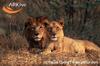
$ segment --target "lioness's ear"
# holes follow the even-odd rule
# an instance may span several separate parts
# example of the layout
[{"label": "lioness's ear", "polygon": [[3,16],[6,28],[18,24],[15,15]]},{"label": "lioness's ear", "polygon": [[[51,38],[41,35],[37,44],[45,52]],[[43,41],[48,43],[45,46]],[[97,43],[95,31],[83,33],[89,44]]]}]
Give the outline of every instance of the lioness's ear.
[{"label": "lioness's ear", "polygon": [[64,26],[64,18],[61,18],[57,21],[59,22],[61,26]]},{"label": "lioness's ear", "polygon": [[64,26],[64,22],[59,22],[61,26]]}]

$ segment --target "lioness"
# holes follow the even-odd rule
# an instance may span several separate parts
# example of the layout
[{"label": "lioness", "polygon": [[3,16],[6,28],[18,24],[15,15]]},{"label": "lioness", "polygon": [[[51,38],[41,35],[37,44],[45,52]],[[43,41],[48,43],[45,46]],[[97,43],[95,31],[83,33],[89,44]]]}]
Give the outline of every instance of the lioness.
[{"label": "lioness", "polygon": [[44,53],[43,51],[44,54],[53,52],[54,51],[58,51],[56,52],[62,51],[63,47],[63,43],[62,43],[64,40],[64,31],[63,33],[64,20],[62,19],[58,19],[60,20],[55,21],[57,20],[49,21],[51,22],[47,23],[46,28],[48,32],[48,34],[49,38],[48,36],[49,40],[47,49],[45,49]]},{"label": "lioness", "polygon": [[98,47],[93,43],[86,40],[80,40],[74,39],[67,37],[64,36],[64,31],[63,30],[64,24],[64,20],[62,19],[58,20],[50,21],[52,22],[48,23],[47,30],[48,30],[49,38],[50,42],[48,47],[44,53],[48,53],[54,51],[54,50],[58,52],[62,52],[75,53],[82,53],[82,54],[86,52],[86,50],[93,50],[98,51],[99,49],[99,47]]},{"label": "lioness", "polygon": [[44,23],[47,19],[46,18],[41,16],[41,17],[34,18],[30,17],[29,17],[27,22],[25,24],[25,36],[27,39],[29,43],[29,49],[34,48],[44,49],[46,44],[47,44],[47,32],[43,24],[44,24]]}]

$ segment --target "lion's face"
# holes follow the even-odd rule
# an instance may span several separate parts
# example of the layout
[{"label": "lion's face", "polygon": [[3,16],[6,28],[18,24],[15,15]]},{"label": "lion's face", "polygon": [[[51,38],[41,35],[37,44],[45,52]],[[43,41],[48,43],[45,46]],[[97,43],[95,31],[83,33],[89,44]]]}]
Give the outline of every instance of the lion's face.
[{"label": "lion's face", "polygon": [[43,37],[45,33],[45,27],[44,26],[41,22],[35,21],[34,20],[29,23],[31,24],[27,26],[28,35],[29,33],[31,38],[31,39],[35,41],[39,41],[42,40]]},{"label": "lion's face", "polygon": [[44,26],[40,24],[35,24],[31,26],[30,26],[29,30],[31,33],[32,38],[36,41],[40,41],[42,38],[44,34]]},{"label": "lion's face", "polygon": [[55,41],[60,40],[58,39],[64,36],[63,29],[63,22],[51,21],[49,24],[48,28],[47,29],[49,33],[50,40]]}]

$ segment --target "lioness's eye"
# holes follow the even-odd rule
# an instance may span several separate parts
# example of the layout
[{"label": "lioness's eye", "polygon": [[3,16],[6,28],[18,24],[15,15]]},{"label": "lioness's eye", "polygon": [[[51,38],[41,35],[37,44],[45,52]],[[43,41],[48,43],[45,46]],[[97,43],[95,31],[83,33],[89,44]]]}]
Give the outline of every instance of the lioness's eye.
[{"label": "lioness's eye", "polygon": [[60,30],[58,26],[56,29],[59,30]]},{"label": "lioness's eye", "polygon": [[59,28],[58,26],[57,29]]}]

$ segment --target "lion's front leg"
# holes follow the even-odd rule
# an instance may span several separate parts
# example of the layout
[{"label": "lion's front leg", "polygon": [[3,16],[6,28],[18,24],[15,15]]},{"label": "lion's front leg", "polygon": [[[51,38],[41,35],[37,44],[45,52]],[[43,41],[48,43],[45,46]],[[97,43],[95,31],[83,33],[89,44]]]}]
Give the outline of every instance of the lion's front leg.
[{"label": "lion's front leg", "polygon": [[54,44],[52,43],[50,43],[48,47],[42,52],[41,53],[41,54],[46,55],[51,53],[54,48]]}]

